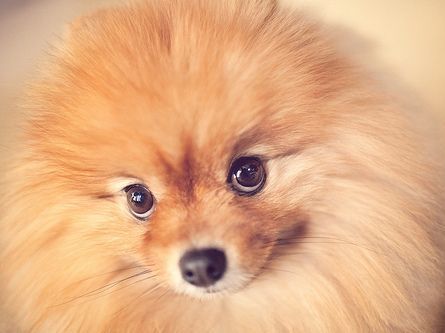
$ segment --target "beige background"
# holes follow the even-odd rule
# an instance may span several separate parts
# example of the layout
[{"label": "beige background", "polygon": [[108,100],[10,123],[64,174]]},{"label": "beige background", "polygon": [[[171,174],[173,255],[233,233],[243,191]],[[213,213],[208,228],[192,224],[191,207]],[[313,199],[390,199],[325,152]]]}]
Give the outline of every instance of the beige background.
[{"label": "beige background", "polygon": [[[316,16],[340,28],[347,28],[360,37],[365,44],[372,49],[372,59],[412,92],[425,102],[427,108],[436,114],[445,115],[445,0],[282,0],[286,5],[302,7]],[[48,44],[62,34],[64,24],[76,16],[112,0],[0,0],[0,145],[10,140],[17,109],[16,106],[20,100],[24,82],[32,78],[36,64],[43,58]]]}]

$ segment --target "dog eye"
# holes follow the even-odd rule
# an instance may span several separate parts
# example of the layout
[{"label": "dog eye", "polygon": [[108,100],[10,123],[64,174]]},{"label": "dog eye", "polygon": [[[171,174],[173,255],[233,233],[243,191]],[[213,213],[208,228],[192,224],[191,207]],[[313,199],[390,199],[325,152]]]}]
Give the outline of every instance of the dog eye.
[{"label": "dog eye", "polygon": [[240,157],[233,162],[230,169],[227,181],[232,187],[234,191],[241,195],[252,195],[260,191],[265,181],[266,176],[264,168],[260,159],[256,157]]},{"label": "dog eye", "polygon": [[129,209],[132,215],[141,220],[145,220],[153,213],[155,206],[155,201],[154,197],[150,191],[143,185],[139,184],[133,184],[124,188],[123,192],[125,192]]}]

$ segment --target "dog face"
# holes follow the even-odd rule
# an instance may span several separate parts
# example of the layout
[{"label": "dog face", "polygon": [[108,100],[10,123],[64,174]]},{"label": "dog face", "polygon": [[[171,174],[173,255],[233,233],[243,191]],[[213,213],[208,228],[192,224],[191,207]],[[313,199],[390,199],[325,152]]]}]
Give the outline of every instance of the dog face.
[{"label": "dog face", "polygon": [[[397,134],[405,124],[369,82],[325,40],[321,29],[297,15],[280,12],[274,3],[195,3],[190,7],[176,2],[104,11],[73,24],[65,49],[55,58],[51,74],[36,88],[33,106],[39,112],[27,123],[27,154],[14,187],[28,214],[8,228],[9,236],[19,231],[22,251],[10,271],[26,265],[37,281],[38,288],[28,292],[71,317],[81,313],[86,324],[94,320],[87,308],[102,305],[95,323],[112,322],[109,313],[122,311],[121,299],[127,304],[119,323],[142,322],[148,308],[153,315],[147,320],[165,329],[175,306],[182,308],[188,319],[215,309],[225,302],[234,308],[273,300],[258,313],[273,318],[261,327],[274,327],[280,317],[286,326],[307,329],[315,322],[307,319],[295,324],[282,300],[286,293],[299,300],[290,302],[304,318],[315,312],[321,328],[360,327],[381,328],[387,317],[395,311],[419,328],[426,324],[416,316],[416,301],[409,294],[426,276],[435,278],[434,259],[438,254],[428,235],[429,224],[419,225],[414,217],[422,216],[423,205],[410,194],[414,183],[423,191],[430,180],[415,176],[411,143]],[[45,311],[37,317],[37,323],[47,323]],[[76,301],[97,295],[85,305]],[[194,300],[206,299],[209,310]],[[399,257],[403,252],[411,255],[409,262]],[[425,268],[422,276],[412,277],[419,268]],[[22,283],[17,274],[11,284]],[[187,310],[180,305],[190,299]],[[285,286],[287,291],[276,290],[276,286]],[[427,295],[424,304],[434,302]],[[397,219],[403,227],[389,222]],[[241,323],[233,318],[233,328]]]},{"label": "dog face", "polygon": [[[102,214],[105,205],[114,214],[105,225],[112,226],[107,232],[102,219],[94,229],[89,223],[97,217],[75,218],[76,212],[65,215],[87,222],[83,233],[91,234],[94,248],[99,237],[104,237],[104,243],[115,232],[126,239],[112,247],[106,256],[115,257],[116,253],[129,251],[138,255],[136,262],[144,263],[177,291],[198,295],[242,288],[265,266],[278,238],[289,232],[301,232],[310,218],[306,204],[316,201],[322,187],[323,172],[313,156],[329,135],[334,117],[329,116],[329,102],[317,103],[317,95],[324,91],[326,95],[337,94],[333,72],[341,71],[341,61],[336,57],[321,53],[312,45],[304,51],[299,45],[310,36],[295,38],[295,54],[288,56],[294,47],[287,46],[293,33],[301,33],[292,28],[281,37],[274,27],[263,27],[268,43],[253,40],[251,49],[242,52],[239,45],[246,45],[258,27],[245,22],[245,28],[229,27],[220,38],[225,41],[224,45],[210,47],[214,32],[197,32],[205,22],[205,18],[187,31],[184,24],[166,28],[171,35],[163,40],[142,41],[143,36],[137,35],[113,45],[114,51],[104,52],[112,43],[99,26],[92,32],[84,28],[71,39],[72,63],[60,65],[61,75],[70,77],[70,92],[57,92],[57,98],[63,107],[40,120],[34,135],[42,136],[40,125],[48,130],[39,140],[47,150],[41,154],[54,163],[61,180],[48,182],[77,192],[94,207],[90,212]],[[188,281],[184,274],[201,275],[180,268],[180,261],[188,253],[213,248],[221,257],[207,268],[217,270],[218,280],[210,282]],[[190,50],[183,50],[184,38],[191,39]],[[140,59],[135,52],[144,52],[148,58]],[[315,64],[302,66],[312,56]],[[106,15],[92,21],[111,20]],[[87,32],[103,38],[84,36]],[[313,72],[313,66],[323,73]],[[102,233],[95,237],[98,227]],[[326,77],[323,67],[330,73]],[[128,229],[135,229],[127,236]]]}]

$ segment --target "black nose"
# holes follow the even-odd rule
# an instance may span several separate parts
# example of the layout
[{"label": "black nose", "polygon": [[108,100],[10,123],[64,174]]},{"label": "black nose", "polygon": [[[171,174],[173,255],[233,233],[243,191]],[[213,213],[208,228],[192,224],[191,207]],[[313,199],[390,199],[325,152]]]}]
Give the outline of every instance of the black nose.
[{"label": "black nose", "polygon": [[224,252],[220,250],[212,248],[206,249],[197,249],[186,252],[180,260],[179,263],[183,279],[193,285],[200,287],[206,287],[211,285],[221,279],[225,272],[227,263],[226,262],[226,257]]}]

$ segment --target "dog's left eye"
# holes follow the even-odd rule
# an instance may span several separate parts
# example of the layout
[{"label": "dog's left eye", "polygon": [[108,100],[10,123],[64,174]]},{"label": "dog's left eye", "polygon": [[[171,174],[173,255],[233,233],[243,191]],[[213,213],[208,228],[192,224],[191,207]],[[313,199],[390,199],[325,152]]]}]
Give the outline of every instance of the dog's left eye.
[{"label": "dog's left eye", "polygon": [[266,175],[264,168],[260,159],[256,157],[240,157],[233,162],[230,169],[227,181],[230,183],[234,191],[241,195],[252,195],[260,191],[264,184]]},{"label": "dog's left eye", "polygon": [[145,220],[153,213],[155,206],[155,200],[152,194],[144,185],[140,184],[133,184],[123,188],[127,198],[127,202],[129,209],[133,216],[141,220]]}]

